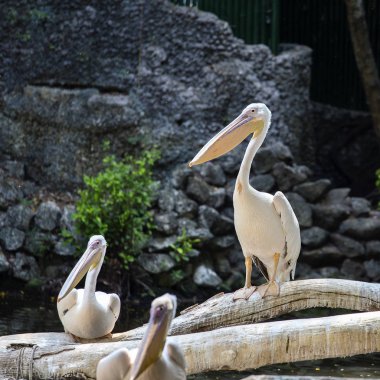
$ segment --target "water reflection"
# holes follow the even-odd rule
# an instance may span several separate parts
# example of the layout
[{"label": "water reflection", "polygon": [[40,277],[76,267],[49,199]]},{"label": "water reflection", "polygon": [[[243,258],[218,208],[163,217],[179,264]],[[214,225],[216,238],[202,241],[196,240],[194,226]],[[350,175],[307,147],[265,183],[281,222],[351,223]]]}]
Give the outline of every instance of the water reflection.
[{"label": "water reflection", "polygon": [[[310,362],[304,362],[263,367],[259,369],[245,372],[225,372],[209,373],[188,377],[192,380],[230,380],[241,379],[252,374],[283,375],[305,375],[368,378],[375,378],[380,379],[380,354],[372,354],[343,359],[328,359]],[[4,293],[0,293],[0,336],[5,335],[32,332],[58,332],[63,330],[56,309],[55,299],[43,299],[33,298],[21,292],[10,296]],[[114,331],[120,332],[137,327],[148,321],[150,302],[143,304],[135,302],[122,305],[122,310]],[[313,314],[320,316],[331,315],[330,311],[313,310]],[[297,313],[297,317],[311,316],[310,312],[301,314]],[[187,305],[180,305],[179,310],[183,309]]]}]

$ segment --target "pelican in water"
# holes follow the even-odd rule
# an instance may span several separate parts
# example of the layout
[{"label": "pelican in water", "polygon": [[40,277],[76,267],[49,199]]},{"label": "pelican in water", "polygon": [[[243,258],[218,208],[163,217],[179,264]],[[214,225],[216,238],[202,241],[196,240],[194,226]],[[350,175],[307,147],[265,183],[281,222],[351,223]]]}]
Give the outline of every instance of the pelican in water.
[{"label": "pelican in water", "polygon": [[152,301],[150,312],[150,320],[142,341],[139,348],[129,351],[124,347],[110,354],[99,361],[96,376],[97,380],[182,380],[186,379],[185,367],[186,367],[184,356],[180,347],[172,343],[165,344],[167,334],[176,311],[176,297],[170,294],[166,294]]},{"label": "pelican in water", "polygon": [[[91,236],[86,250],[66,280],[58,296],[57,307],[60,319],[66,332],[71,334],[75,337],[87,339],[93,339],[105,336],[111,333],[118,318],[120,311],[120,298],[115,294],[107,294],[103,292],[95,292],[97,279],[105,256],[107,244],[105,238],[100,235]],[[75,289],[76,286],[86,273],[87,273],[84,289]]]},{"label": "pelican in water", "polygon": [[270,127],[271,113],[265,104],[259,103],[254,103],[247,106],[238,117],[209,141],[199,152],[189,164],[189,166],[198,165],[216,158],[230,151],[243,141],[248,135],[253,134],[245,153],[237,178],[233,196],[235,229],[245,258],[246,275],[245,286],[234,293],[234,299],[248,299],[256,289],[251,283],[252,261],[258,267],[267,280],[267,284],[260,286],[258,290],[262,297],[269,295],[278,296],[280,291],[279,283],[293,279],[301,245],[299,224],[290,204],[282,192],[278,191],[273,195],[255,190],[249,183],[250,168],[255,155],[262,144]]}]

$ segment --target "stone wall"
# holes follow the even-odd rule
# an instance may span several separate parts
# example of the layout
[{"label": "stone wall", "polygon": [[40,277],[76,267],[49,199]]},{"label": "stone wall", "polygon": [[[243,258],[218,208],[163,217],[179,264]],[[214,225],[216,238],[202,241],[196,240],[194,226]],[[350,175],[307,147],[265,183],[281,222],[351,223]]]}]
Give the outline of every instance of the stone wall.
[{"label": "stone wall", "polygon": [[[152,289],[174,287],[187,295],[211,292],[216,288],[225,290],[236,289],[244,283],[245,270],[243,256],[234,231],[232,197],[235,181],[242,157],[241,148],[217,160],[191,169],[184,164],[177,165],[160,184],[153,210],[156,229],[152,237],[132,268],[132,280],[137,277],[148,287]],[[348,188],[332,188],[329,179],[315,179],[312,172],[308,167],[296,164],[289,149],[281,143],[275,143],[259,150],[253,164],[251,183],[256,189],[272,193],[278,190],[283,191],[292,205],[301,225],[302,250],[297,267],[296,278],[337,277],[370,281],[380,281],[380,212],[373,209],[365,198],[350,197]],[[73,248],[64,244],[60,234],[62,227],[72,231],[71,215],[74,210],[72,199],[55,194],[55,200],[46,200],[46,195],[40,191],[40,201],[25,202],[20,192],[20,199],[14,198],[10,189],[1,188],[0,195],[4,211],[0,213],[0,272],[33,285],[50,283],[55,291],[74,263]],[[178,262],[172,258],[172,246],[184,230],[187,237],[199,241],[188,255],[189,262]],[[20,191],[33,186],[21,178],[22,168],[18,163],[8,161],[3,175],[18,181]],[[256,271],[253,276],[255,281],[263,277]]]},{"label": "stone wall", "polygon": [[309,92],[311,49],[299,46],[288,46],[277,56],[272,55],[268,47],[261,45],[245,45],[243,41],[234,37],[229,26],[214,15],[186,7],[178,7],[165,0],[134,0],[90,3],[80,0],[44,1],[37,4],[21,0],[13,1],[8,0],[1,6],[0,41],[0,158],[24,163],[27,177],[40,184],[56,190],[63,189],[72,190],[81,183],[83,174],[97,170],[102,154],[102,141],[110,140],[112,151],[120,155],[147,144],[157,144],[162,152],[161,166],[164,171],[186,161],[220,128],[239,113],[244,106],[252,102],[265,102],[273,111],[273,125],[267,141],[282,140],[289,144],[295,155],[307,159],[306,154],[311,155],[312,128],[309,122]]}]

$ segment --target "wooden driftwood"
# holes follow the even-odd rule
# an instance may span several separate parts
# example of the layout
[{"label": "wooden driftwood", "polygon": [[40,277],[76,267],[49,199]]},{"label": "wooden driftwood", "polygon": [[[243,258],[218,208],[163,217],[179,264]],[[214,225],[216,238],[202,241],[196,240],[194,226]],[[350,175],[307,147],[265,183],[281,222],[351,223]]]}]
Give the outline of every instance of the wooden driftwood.
[{"label": "wooden driftwood", "polygon": [[[269,297],[262,300],[258,293],[254,293],[248,301],[243,300],[233,301],[231,293],[217,295],[201,304],[188,308],[173,320],[169,335],[179,335],[212,330],[218,328],[259,322],[264,321],[295,311],[319,307],[332,308],[337,308],[356,311],[375,311],[380,310],[380,284],[338,279],[312,279],[289,282],[282,284],[280,297]],[[13,341],[18,340],[24,343],[37,344],[41,346],[48,345],[63,345],[76,342],[65,333],[35,333],[33,334],[23,334],[12,337]],[[112,338],[100,339],[96,342],[112,342],[141,339],[145,331],[145,326],[143,326],[126,332],[113,334]],[[0,337],[0,345],[2,345],[9,337]],[[83,340],[83,343],[94,342]]]},{"label": "wooden driftwood", "polygon": [[[296,361],[349,356],[380,351],[380,312],[369,312],[321,318],[271,322],[251,325],[227,327],[211,331],[169,337],[168,340],[180,344],[184,351],[187,364],[187,373],[192,374],[209,371],[228,370],[245,370],[271,364]],[[138,346],[139,340],[121,342],[76,344],[59,347],[47,347],[12,345],[0,347],[0,378],[14,377],[25,378],[56,378],[95,379],[95,370],[99,359],[120,347],[133,348]]]},{"label": "wooden driftwood", "polygon": [[[263,300],[256,293],[247,301],[232,302],[232,294],[221,295],[192,308],[173,320],[171,335],[179,335],[168,339],[177,341],[184,348],[189,373],[197,373],[213,370],[227,369],[242,370],[275,363],[353,355],[379,351],[380,339],[377,335],[380,324],[380,312],[367,313],[301,320],[285,321],[252,325],[252,323],[275,317],[293,311],[316,307],[330,307],[357,310],[380,310],[380,285],[353,281],[326,279],[317,279],[282,284],[280,297],[269,297]],[[146,327],[142,327],[125,333],[115,334],[112,339],[76,344],[69,335],[61,333],[42,333],[7,336],[0,338],[0,377],[50,378],[59,378],[71,374],[72,378],[94,378],[96,364],[100,358],[120,347],[135,348],[138,344]],[[233,327],[241,324],[250,324],[245,326]]]}]

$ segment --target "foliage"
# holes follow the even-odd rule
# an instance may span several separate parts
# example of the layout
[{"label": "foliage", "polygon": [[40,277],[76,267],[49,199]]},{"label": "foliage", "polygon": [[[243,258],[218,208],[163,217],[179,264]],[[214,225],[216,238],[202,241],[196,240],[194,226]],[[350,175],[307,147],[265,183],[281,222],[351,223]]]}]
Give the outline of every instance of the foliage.
[{"label": "foliage", "polygon": [[136,258],[152,229],[152,216],[149,210],[152,201],[153,189],[152,167],[158,156],[158,151],[144,151],[139,158],[128,156],[119,161],[112,155],[106,157],[103,161],[104,169],[95,176],[84,176],[85,189],[79,191],[80,198],[76,205],[76,211],[73,216],[76,230],[79,235],[89,237],[95,234],[101,234],[106,237],[111,255],[118,255],[121,259],[125,268]]},{"label": "foliage", "polygon": [[176,262],[184,261],[188,261],[190,259],[187,255],[189,252],[193,250],[193,245],[196,244],[200,242],[200,240],[195,238],[192,238],[188,236],[185,228],[182,229],[182,235],[178,236],[175,242],[176,243],[171,244],[170,246],[171,250],[170,255],[174,258]]}]

